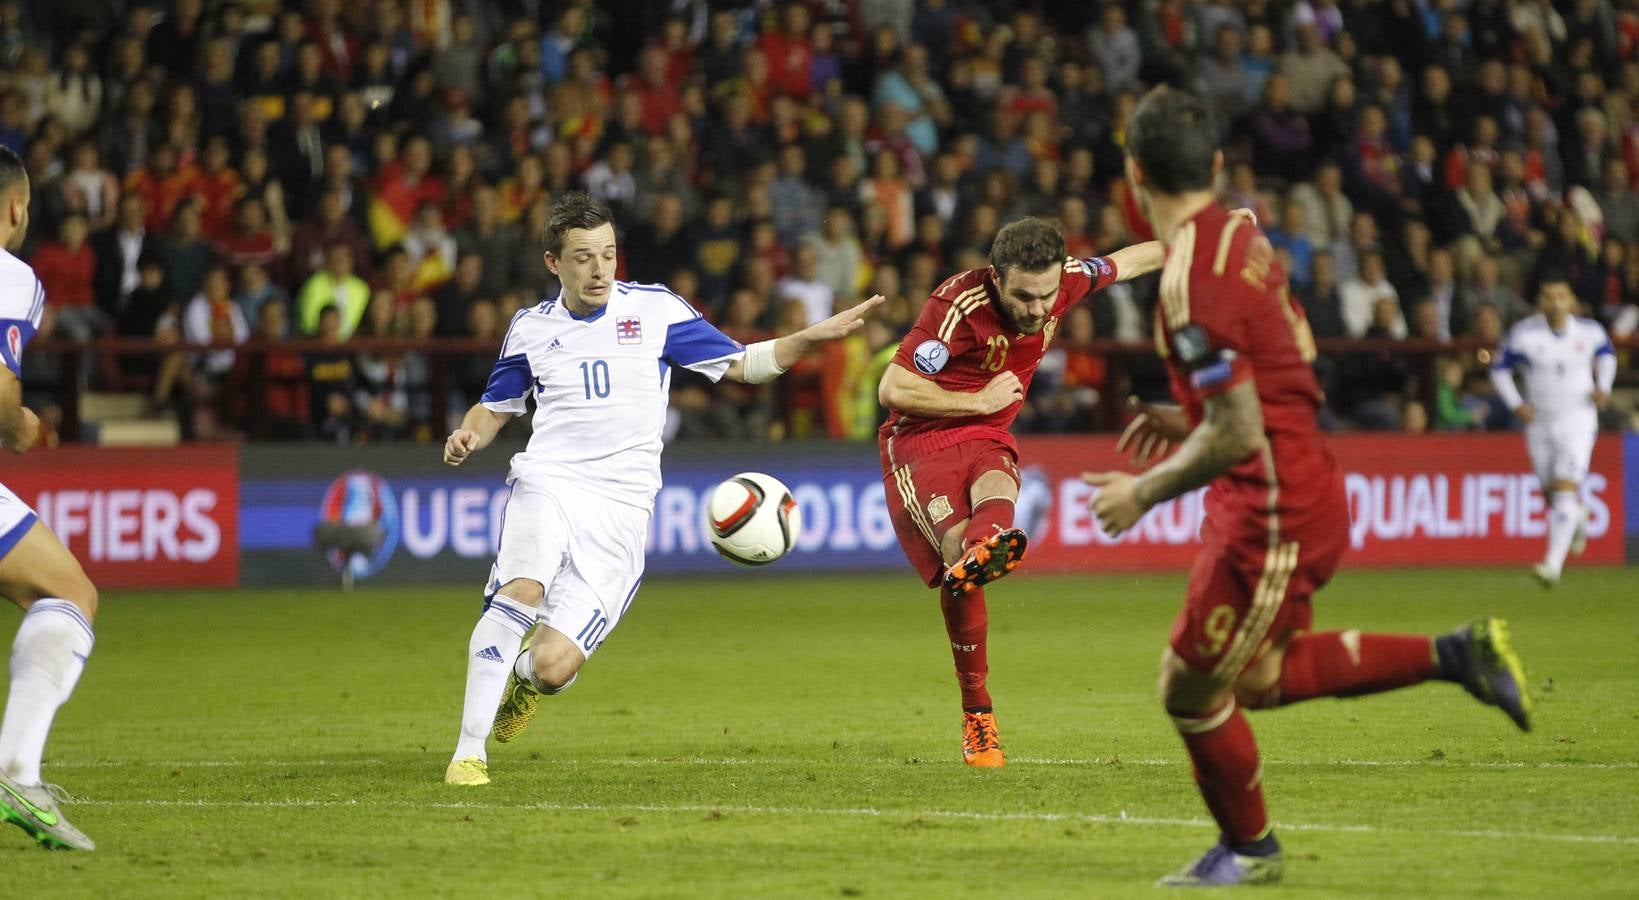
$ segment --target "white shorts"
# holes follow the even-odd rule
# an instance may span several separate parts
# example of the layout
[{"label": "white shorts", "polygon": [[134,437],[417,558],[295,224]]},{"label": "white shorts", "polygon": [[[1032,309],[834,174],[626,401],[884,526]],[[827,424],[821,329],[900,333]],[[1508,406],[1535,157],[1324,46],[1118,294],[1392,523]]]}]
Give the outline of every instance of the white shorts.
[{"label": "white shorts", "polygon": [[650,512],[558,484],[546,488],[518,479],[503,513],[499,550],[486,592],[491,595],[516,578],[531,579],[543,585],[546,593],[536,619],[571,639],[589,657],[613,630],[635,596],[642,577]]},{"label": "white shorts", "polygon": [[36,513],[10,490],[0,484],[0,559],[7,555],[37,521]]},{"label": "white shorts", "polygon": [[1593,447],[1597,436],[1597,420],[1591,417],[1578,417],[1570,419],[1539,420],[1526,428],[1527,445],[1534,469],[1545,488],[1553,481],[1570,481],[1580,486],[1588,474]]}]

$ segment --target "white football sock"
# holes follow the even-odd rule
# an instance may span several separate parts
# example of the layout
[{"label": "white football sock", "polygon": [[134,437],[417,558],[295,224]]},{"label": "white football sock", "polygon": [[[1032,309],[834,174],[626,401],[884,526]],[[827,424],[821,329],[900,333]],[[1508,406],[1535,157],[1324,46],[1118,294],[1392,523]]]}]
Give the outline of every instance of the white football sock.
[{"label": "white football sock", "polygon": [[485,745],[504,691],[511,663],[525,634],[535,621],[536,609],[499,594],[488,601],[469,641],[468,669],[460,735],[453,759],[475,758],[487,759]]},{"label": "white football sock", "polygon": [[68,601],[48,598],[35,602],[24,617],[14,641],[9,670],[11,681],[3,722],[0,726],[0,769],[25,786],[40,783],[43,752],[55,713],[72,693],[95,642],[90,623],[78,607]]},{"label": "white football sock", "polygon": [[1555,575],[1561,571],[1573,539],[1581,511],[1579,498],[1575,492],[1561,491],[1552,494],[1549,521],[1549,537],[1546,564]]}]

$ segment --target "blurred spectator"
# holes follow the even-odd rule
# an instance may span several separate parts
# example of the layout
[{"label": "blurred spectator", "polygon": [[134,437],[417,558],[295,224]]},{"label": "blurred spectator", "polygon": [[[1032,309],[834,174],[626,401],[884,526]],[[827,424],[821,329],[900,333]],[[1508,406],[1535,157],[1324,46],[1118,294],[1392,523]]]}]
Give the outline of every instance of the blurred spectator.
[{"label": "blurred spectator", "polygon": [[1639,194],[1632,189],[1628,168],[1622,159],[1613,157],[1605,161],[1603,180],[1594,197],[1603,213],[1606,234],[1624,242],[1633,242],[1639,239]]},{"label": "blurred spectator", "polygon": [[1112,93],[1125,90],[1135,90],[1141,88],[1138,79],[1142,59],[1137,35],[1128,25],[1125,11],[1120,4],[1111,2],[1102,6],[1099,22],[1088,38],[1091,55],[1102,72],[1105,86]]},{"label": "blurred spectator", "polygon": [[1248,152],[1256,175],[1292,182],[1298,180],[1310,169],[1313,140],[1307,120],[1292,107],[1289,98],[1289,80],[1285,74],[1274,74],[1264,84],[1262,97],[1258,105],[1250,114],[1245,126],[1249,142]]},{"label": "blurred spectator", "polygon": [[461,254],[453,277],[436,291],[433,298],[436,326],[435,333],[440,336],[451,337],[463,334],[468,326],[469,310],[483,296],[481,292],[484,280],[482,255],[469,251]]},{"label": "blurred spectator", "polygon": [[[1408,336],[1404,319],[1398,315],[1399,296],[1394,287],[1386,280],[1382,252],[1374,247],[1362,252],[1359,263],[1360,269],[1358,276],[1343,283],[1338,291],[1343,324],[1350,337],[1364,337],[1376,325],[1380,325],[1382,333],[1389,337],[1402,338]],[[1396,312],[1392,316],[1381,317],[1378,312],[1380,301],[1393,302]]]},{"label": "blurred spectator", "polygon": [[[200,291],[186,306],[182,321],[183,338],[191,343],[220,343],[241,344],[249,338],[249,327],[241,309],[234,301],[230,276],[226,266],[217,264],[210,266],[204,274]],[[235,352],[230,349],[212,351],[204,355],[198,365],[199,373],[214,383],[234,368]]]},{"label": "blurred spectator", "polygon": [[1437,248],[1429,253],[1429,265],[1428,288],[1425,297],[1433,310],[1427,314],[1432,320],[1429,335],[1445,342],[1467,331],[1469,310],[1459,296],[1452,254],[1447,249]]},{"label": "blurred spectator", "polygon": [[[792,271],[778,283],[777,292],[781,301],[797,301],[805,312],[806,318],[805,323],[792,330],[798,330],[830,316],[837,295],[830,284],[820,278],[818,253],[813,245],[805,244],[796,249]],[[781,321],[795,321],[795,312],[782,305],[781,310]]]},{"label": "blurred spectator", "polygon": [[1193,90],[1204,99],[1219,123],[1221,132],[1227,132],[1230,125],[1247,107],[1256,93],[1252,88],[1254,77],[1242,58],[1243,30],[1232,23],[1226,22],[1216,27],[1213,35],[1210,54],[1201,55],[1196,65]]},{"label": "blurred spectator", "polygon": [[1462,306],[1471,321],[1483,307],[1489,307],[1503,319],[1507,325],[1530,314],[1530,308],[1518,292],[1502,281],[1500,267],[1496,256],[1483,255],[1475,260],[1471,282],[1463,291]]},{"label": "blurred spectator", "polygon": [[352,355],[346,349],[342,332],[343,320],[340,311],[334,305],[325,305],[315,314],[315,333],[323,348],[305,355],[306,379],[310,392],[309,408],[315,430],[319,437],[343,445],[350,443],[357,425],[357,415],[351,399],[356,380]]},{"label": "blurred spectator", "polygon": [[145,228],[159,233],[168,230],[179,205],[198,188],[199,171],[191,164],[179,164],[177,147],[167,143],[155,147],[144,168],[132,173],[126,180],[125,191],[142,197],[146,205]]},{"label": "blurred spectator", "polygon": [[335,312],[334,332],[336,340],[347,340],[361,321],[370,298],[369,289],[363,279],[354,274],[352,249],[346,244],[333,244],[328,247],[325,257],[325,265],[314,273],[303,286],[298,297],[299,329],[303,335],[323,335],[321,317],[325,309]]},{"label": "blurred spectator", "polygon": [[780,241],[787,246],[792,246],[804,236],[818,230],[824,210],[822,195],[808,183],[806,154],[800,145],[792,144],[781,148],[779,156],[779,175],[770,186],[771,199],[774,203],[774,224]]},{"label": "blurred spectator", "polygon": [[1316,338],[1333,338],[1345,336],[1348,332],[1343,313],[1335,260],[1330,250],[1320,249],[1315,252],[1312,261],[1312,279],[1305,289],[1299,291],[1299,296],[1312,332]]},{"label": "blurred spectator", "polygon": [[159,244],[158,251],[165,268],[166,283],[180,296],[191,296],[198,291],[215,253],[202,233],[202,202],[195,199],[181,203],[176,212],[174,226],[171,231]]},{"label": "blurred spectator", "polygon": [[164,267],[157,253],[145,252],[137,264],[138,279],[133,288],[122,300],[118,310],[116,326],[119,335],[128,337],[151,338],[156,335],[161,321],[168,316],[174,320],[180,320],[179,302],[175,293],[165,282]]},{"label": "blurred spectator", "polygon": [[1327,93],[1336,78],[1349,75],[1348,67],[1337,54],[1323,43],[1319,27],[1314,22],[1299,23],[1294,30],[1295,46],[1280,58],[1279,72],[1289,81],[1291,107],[1300,115],[1309,115],[1320,111],[1326,103]]},{"label": "blurred spectator", "polygon": [[480,258],[483,277],[481,289],[486,296],[495,297],[512,282],[513,263],[519,254],[519,247],[526,242],[515,226],[503,223],[500,218],[500,198],[494,187],[480,184],[473,193],[472,216],[466,227],[455,235],[459,254],[473,253]]},{"label": "blurred spectator", "polygon": [[97,305],[94,288],[98,255],[87,245],[87,223],[81,215],[71,215],[62,221],[59,239],[42,243],[35,252],[31,262],[49,303],[56,308],[57,332],[71,340],[85,341],[107,330],[113,320],[110,314]]},{"label": "blurred spectator", "polygon": [[456,240],[445,227],[441,207],[434,203],[425,203],[419,209],[413,226],[405,233],[401,246],[414,273],[413,281],[419,293],[425,293],[443,283],[451,277],[458,261]]},{"label": "blurred spectator", "polygon": [[662,194],[655,202],[655,211],[652,223],[635,225],[626,241],[623,250],[629,277],[638,282],[663,282],[669,274],[692,263],[691,253],[695,239],[686,232],[682,200],[676,194]]},{"label": "blurred spectator", "polygon": [[[290,277],[293,283],[303,284],[316,271],[321,268],[331,248],[340,245],[348,247],[356,264],[369,260],[369,246],[363,233],[357,224],[347,217],[341,193],[331,190],[320,197],[316,209],[316,215],[299,225],[291,236],[290,255]],[[368,266],[358,270],[368,275]]]},{"label": "blurred spectator", "polygon": [[282,331],[288,331],[289,311],[289,297],[282,287],[272,281],[265,266],[255,262],[249,262],[240,269],[240,287],[234,298],[247,322],[264,322],[262,307],[272,304],[281,307],[282,313],[279,322]]},{"label": "blurred spectator", "polygon": [[72,148],[69,169],[61,178],[61,188],[65,204],[65,213],[83,215],[86,219],[90,233],[100,233],[116,221],[121,192],[118,180],[100,164],[96,143],[89,140],[81,140]]},{"label": "blurred spectator", "polygon": [[235,268],[253,264],[266,268],[280,258],[281,242],[268,226],[265,207],[261,200],[255,197],[245,197],[238,201],[232,230],[220,229],[215,233],[219,235],[215,248],[216,255]]},{"label": "blurred spectator", "polygon": [[[289,339],[288,312],[283,303],[268,303],[258,307],[253,338],[263,345],[262,352],[254,355],[247,353],[239,354],[230,382],[235,388],[227,393],[241,404],[236,417],[254,436],[282,440],[305,438],[310,426],[310,390],[306,382],[307,367],[301,354],[278,346]],[[260,394],[251,392],[259,377],[261,386]],[[252,366],[260,366],[260,372],[253,376]]]},{"label": "blurred spectator", "polygon": [[833,206],[826,212],[822,230],[807,242],[814,254],[817,278],[826,285],[832,296],[847,299],[855,298],[865,262],[861,245],[854,231],[853,218],[846,208]]}]

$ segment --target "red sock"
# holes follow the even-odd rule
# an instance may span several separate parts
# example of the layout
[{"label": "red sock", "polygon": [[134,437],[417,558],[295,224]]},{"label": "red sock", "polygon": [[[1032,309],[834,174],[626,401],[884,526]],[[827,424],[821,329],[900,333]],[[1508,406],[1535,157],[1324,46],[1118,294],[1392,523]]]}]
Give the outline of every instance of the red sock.
[{"label": "red sock", "polygon": [[1003,497],[992,497],[983,500],[973,508],[963,535],[964,546],[987,539],[999,531],[1013,527],[1015,504],[1013,500]]},{"label": "red sock", "polygon": [[1261,764],[1255,740],[1245,715],[1231,700],[1227,706],[1202,718],[1173,717],[1193,762],[1195,778],[1204,800],[1224,836],[1235,843],[1250,843],[1263,837],[1268,832],[1268,819],[1261,786]]},{"label": "red sock", "polygon": [[990,708],[992,702],[986,686],[988,667],[986,644],[988,618],[983,588],[976,588],[960,596],[954,595],[947,590],[941,590],[941,606],[954,658],[956,674],[961,690],[963,709]]},{"label": "red sock", "polygon": [[1345,697],[1376,693],[1423,682],[1438,675],[1438,666],[1430,637],[1416,635],[1365,634],[1352,630],[1299,635],[1288,643],[1284,653],[1277,697],[1272,705],[1284,705],[1319,697]]}]

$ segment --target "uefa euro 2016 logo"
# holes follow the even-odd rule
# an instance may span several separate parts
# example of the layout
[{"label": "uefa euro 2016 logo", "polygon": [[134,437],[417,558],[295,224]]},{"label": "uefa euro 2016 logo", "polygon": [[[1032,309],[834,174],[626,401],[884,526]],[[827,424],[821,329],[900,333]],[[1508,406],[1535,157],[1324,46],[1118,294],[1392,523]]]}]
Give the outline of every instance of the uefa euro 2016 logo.
[{"label": "uefa euro 2016 logo", "polygon": [[392,556],[400,537],[400,515],[397,500],[391,487],[376,473],[353,469],[341,475],[329,486],[321,503],[319,521],[314,534],[315,542],[348,584],[354,578],[368,577],[380,571]]}]

